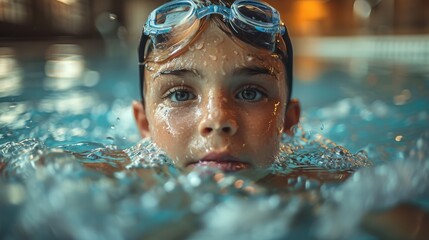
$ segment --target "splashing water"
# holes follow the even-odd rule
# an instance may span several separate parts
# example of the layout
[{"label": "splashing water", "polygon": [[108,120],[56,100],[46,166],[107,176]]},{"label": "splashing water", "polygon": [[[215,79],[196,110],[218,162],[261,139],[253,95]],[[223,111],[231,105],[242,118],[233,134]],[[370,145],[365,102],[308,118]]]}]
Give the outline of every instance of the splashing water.
[{"label": "splashing water", "polygon": [[[429,180],[429,165],[427,160],[410,160],[404,163],[400,161],[371,168],[364,168],[372,165],[364,153],[353,154],[324,138],[305,138],[298,129],[294,137],[285,136],[281,152],[271,173],[287,176],[281,180],[283,187],[288,186],[285,192],[272,192],[264,179],[255,182],[254,173],[226,174],[214,169],[200,169],[187,173],[175,168],[171,161],[151,141],[145,140],[124,150],[96,143],[78,143],[49,148],[36,138],[2,144],[0,157],[2,194],[0,200],[1,205],[8,218],[2,218],[2,236],[48,238],[66,236],[75,239],[91,239],[95,236],[108,239],[152,237],[160,238],[185,237],[192,239],[214,239],[219,237],[245,239],[274,239],[297,236],[315,237],[305,229],[311,229],[324,239],[342,239],[355,233],[361,217],[368,211],[392,206],[400,201],[413,199],[427,192]],[[410,156],[426,154],[429,138],[422,138],[411,152]],[[345,179],[335,179],[340,171],[349,171],[358,170],[343,184],[338,184]],[[323,171],[330,171],[331,182],[323,178]],[[294,174],[295,169],[305,170],[313,174]],[[160,229],[169,229],[167,234]],[[363,195],[370,196],[362,200]],[[56,232],[49,231],[52,227]]]}]

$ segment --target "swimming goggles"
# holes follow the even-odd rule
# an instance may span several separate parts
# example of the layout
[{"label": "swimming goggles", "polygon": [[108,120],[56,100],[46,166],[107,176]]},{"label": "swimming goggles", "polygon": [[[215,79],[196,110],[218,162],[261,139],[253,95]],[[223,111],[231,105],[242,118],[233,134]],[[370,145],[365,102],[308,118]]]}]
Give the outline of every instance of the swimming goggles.
[{"label": "swimming goggles", "polygon": [[[258,48],[266,49],[271,52],[280,52],[287,72],[289,92],[291,88],[293,59],[292,45],[285,26],[281,21],[279,12],[274,8],[265,2],[254,0],[237,0],[227,7],[221,0],[219,5],[212,4],[210,1],[198,1],[198,3],[192,0],[173,0],[155,9],[149,16],[144,28],[139,48],[139,60],[141,67],[141,83],[142,85],[143,75],[142,67],[147,61],[161,62],[180,51],[191,42],[200,31],[201,23],[207,16],[215,14],[222,16],[224,21],[232,33],[242,41]],[[276,36],[283,36],[279,41]],[[152,50],[156,54],[148,54]],[[281,39],[283,40],[285,44],[281,43]]]}]

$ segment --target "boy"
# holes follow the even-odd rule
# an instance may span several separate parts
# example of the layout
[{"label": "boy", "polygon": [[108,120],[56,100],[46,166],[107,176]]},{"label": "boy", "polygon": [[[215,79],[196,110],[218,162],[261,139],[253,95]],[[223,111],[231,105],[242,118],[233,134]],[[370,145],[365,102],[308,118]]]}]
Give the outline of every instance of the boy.
[{"label": "boy", "polygon": [[142,137],[150,137],[152,141],[165,151],[178,168],[192,168],[198,166],[210,166],[226,171],[266,168],[272,164],[278,152],[282,133],[289,133],[292,126],[298,123],[300,114],[299,101],[290,99],[292,83],[292,51],[289,38],[276,10],[267,4],[256,1],[208,1],[204,4],[197,1],[172,1],[156,9],[151,15],[146,25],[139,50],[140,60],[142,101],[133,103],[134,115]]},{"label": "boy", "polygon": [[[142,137],[149,138],[169,156],[177,167],[191,169],[198,166],[208,166],[218,168],[224,171],[236,171],[246,169],[263,169],[270,166],[278,153],[281,135],[285,133],[290,134],[291,127],[298,123],[300,115],[300,106],[298,100],[291,100],[292,74],[292,47],[286,30],[280,20],[278,12],[267,4],[257,1],[242,0],[206,1],[179,0],[170,2],[156,9],[149,17],[140,45],[139,54],[142,101],[133,103],[134,116]],[[427,214],[420,209],[406,205],[385,212],[368,214],[363,220],[364,227],[377,236],[390,239],[422,239],[426,236]],[[402,219],[406,219],[414,224],[404,225]]]}]

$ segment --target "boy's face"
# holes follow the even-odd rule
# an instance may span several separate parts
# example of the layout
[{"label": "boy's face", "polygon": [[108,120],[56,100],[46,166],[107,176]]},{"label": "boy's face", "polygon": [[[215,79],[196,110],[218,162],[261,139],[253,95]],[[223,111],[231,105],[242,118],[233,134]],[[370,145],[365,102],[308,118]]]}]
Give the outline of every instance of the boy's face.
[{"label": "boy's face", "polygon": [[289,125],[285,124],[285,104],[287,97],[284,68],[281,61],[267,53],[262,55],[251,47],[239,46],[212,22],[186,52],[168,62],[160,63],[149,63],[145,71],[145,106],[138,102],[134,102],[134,112],[138,126],[143,137],[150,137],[173,161],[178,167],[189,168],[206,165],[228,171],[268,167],[273,161],[278,151],[281,133],[289,129]]}]

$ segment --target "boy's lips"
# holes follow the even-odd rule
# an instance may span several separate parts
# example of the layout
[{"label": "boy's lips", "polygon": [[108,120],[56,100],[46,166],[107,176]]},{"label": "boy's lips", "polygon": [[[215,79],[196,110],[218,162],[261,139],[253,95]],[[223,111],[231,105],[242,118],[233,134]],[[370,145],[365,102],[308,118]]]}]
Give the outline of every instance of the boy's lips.
[{"label": "boy's lips", "polygon": [[229,154],[225,153],[210,153],[201,159],[197,161],[192,162],[187,165],[187,167],[192,168],[198,167],[199,166],[204,167],[202,166],[217,168],[223,171],[228,172],[232,172],[236,171],[243,170],[250,167],[250,164],[242,161],[239,159]]}]

